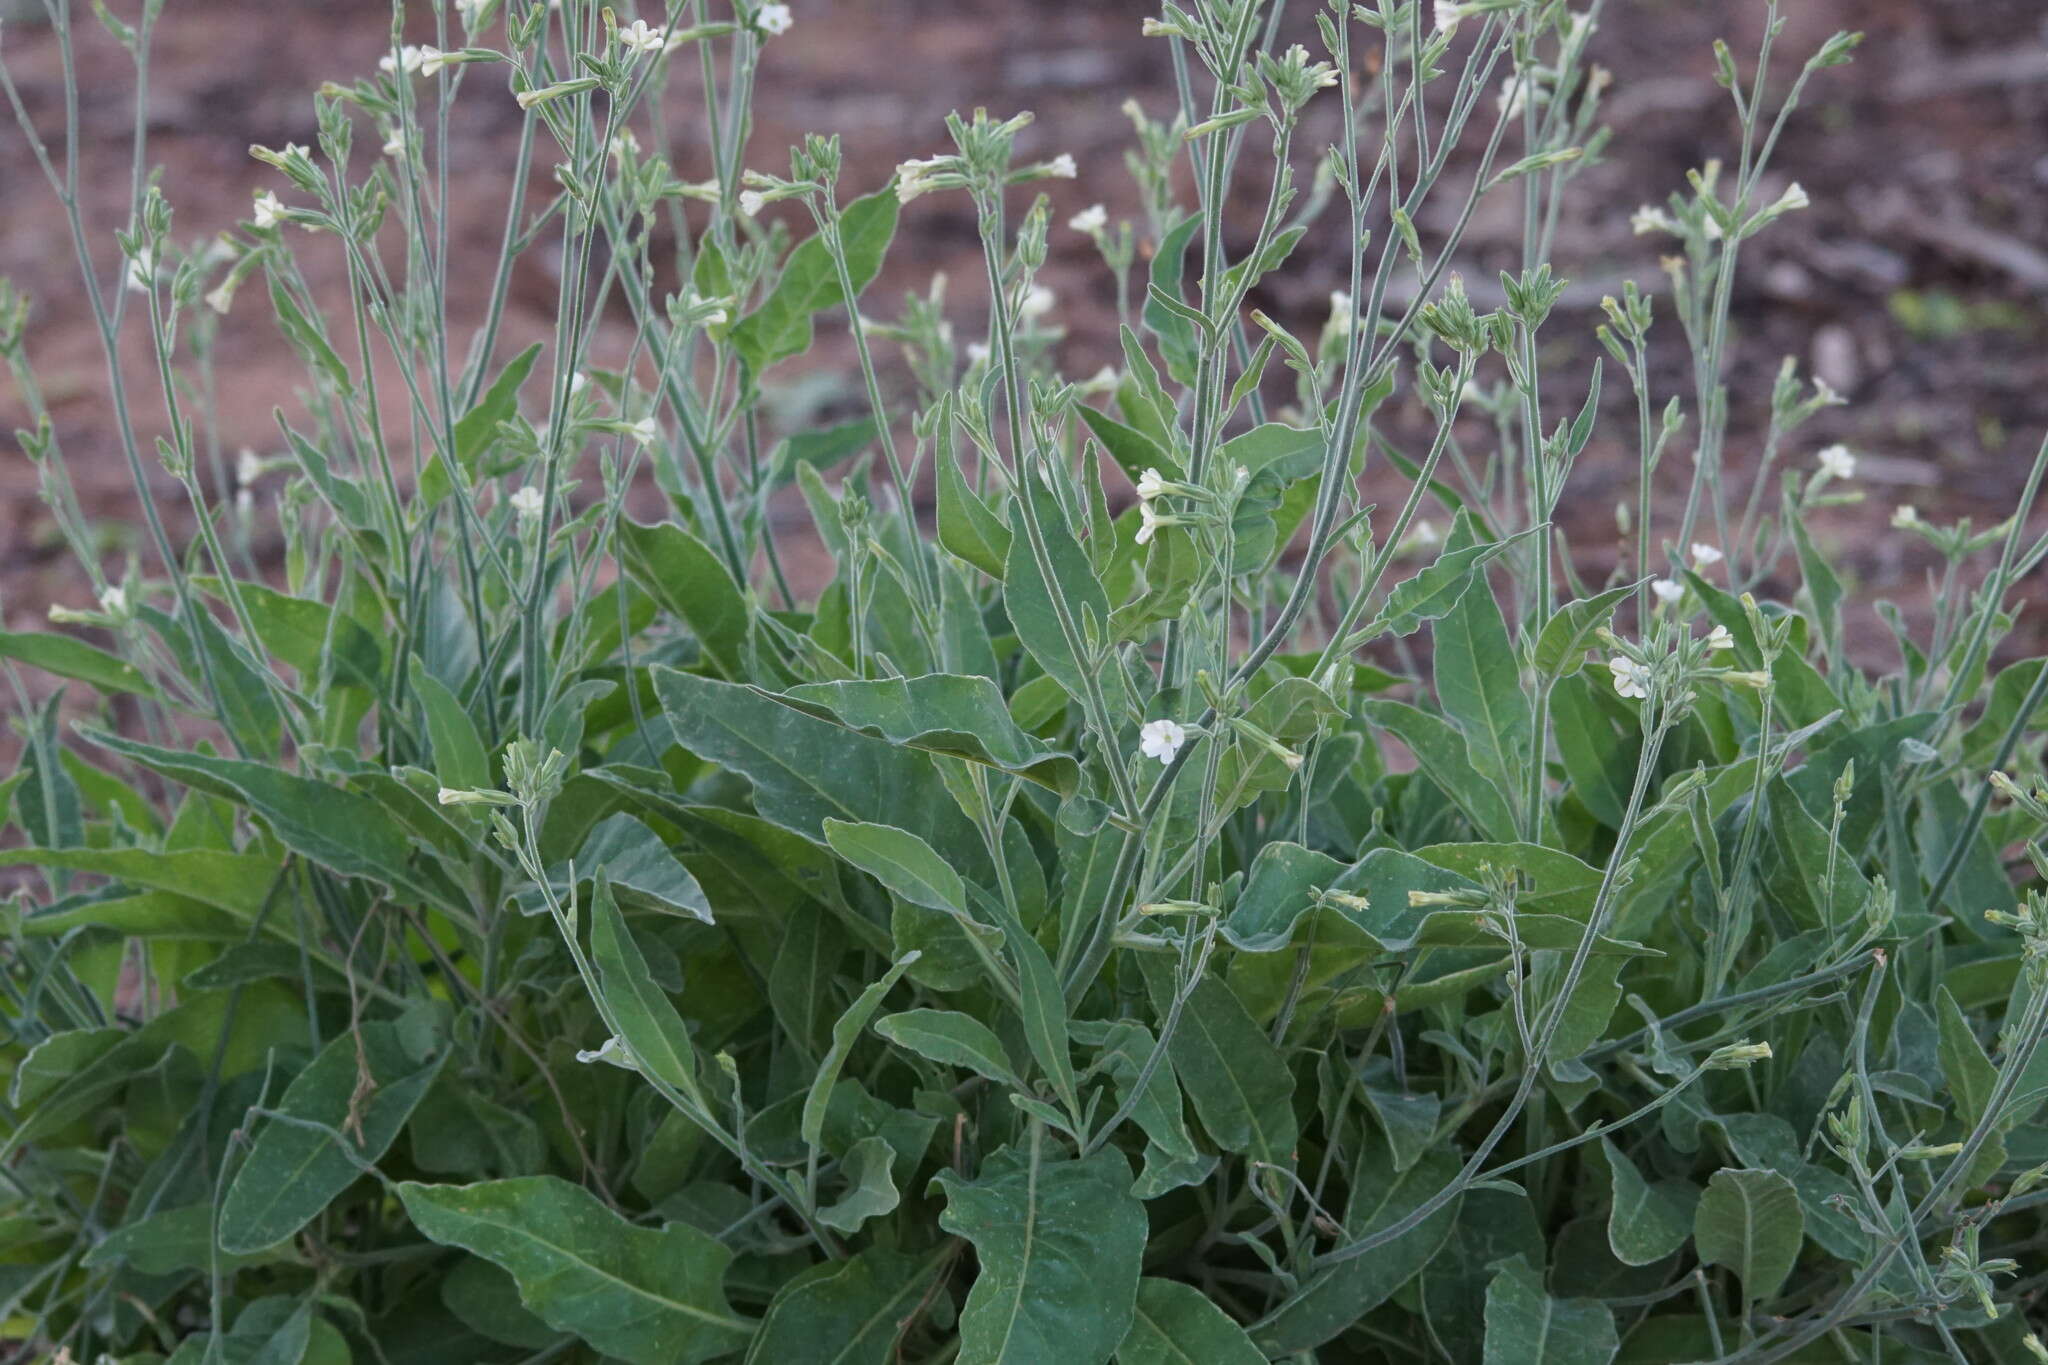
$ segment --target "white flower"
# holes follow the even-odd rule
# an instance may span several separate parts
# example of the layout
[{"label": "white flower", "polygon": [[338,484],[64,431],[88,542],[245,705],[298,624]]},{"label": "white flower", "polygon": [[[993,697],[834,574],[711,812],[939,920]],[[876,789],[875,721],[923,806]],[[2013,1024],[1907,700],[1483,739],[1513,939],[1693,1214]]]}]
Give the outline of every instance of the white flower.
[{"label": "white flower", "polygon": [[644,20],[635,20],[632,24],[617,30],[619,40],[627,51],[639,55],[655,54],[662,51],[667,41],[667,30],[660,26],[651,26]]},{"label": "white flower", "polygon": [[933,173],[949,165],[950,158],[942,156],[925,159],[910,159],[899,163],[897,170],[897,192],[899,203],[905,204],[938,188],[933,182]]},{"label": "white flower", "polygon": [[220,285],[206,294],[204,301],[215,313],[224,316],[230,311],[237,284],[235,277],[231,276]]},{"label": "white flower", "polygon": [[1424,518],[1416,521],[1412,524],[1407,538],[1409,545],[1417,547],[1430,547],[1441,543],[1442,535],[1431,520]]},{"label": "white flower", "polygon": [[1084,391],[1094,392],[1113,391],[1120,385],[1120,375],[1113,365],[1104,365],[1097,373],[1080,386]]},{"label": "white flower", "polygon": [[1077,177],[1078,171],[1076,160],[1071,154],[1063,153],[1055,157],[1047,166],[1047,172],[1052,178],[1073,179]]},{"label": "white flower", "polygon": [[1140,502],[1141,524],[1134,537],[1135,544],[1142,545],[1149,543],[1159,528],[1163,525],[1173,524],[1159,517],[1152,502],[1148,500]]},{"label": "white flower", "polygon": [[1724,231],[1717,217],[1710,212],[1703,219],[1703,235],[1707,241],[1720,241],[1724,235]]},{"label": "white flower", "polygon": [[644,446],[652,446],[661,439],[661,430],[654,417],[650,416],[632,424],[631,437]]},{"label": "white flower", "polygon": [[401,48],[395,53],[387,53],[381,57],[378,64],[379,70],[387,74],[394,74],[402,69],[409,75],[418,68],[418,48],[409,45]]},{"label": "white flower", "polygon": [[1157,759],[1162,765],[1170,765],[1187,738],[1185,728],[1168,718],[1147,722],[1140,730],[1140,751],[1144,756]]},{"label": "white flower", "polygon": [[1783,192],[1772,208],[1773,216],[1784,213],[1808,208],[1811,202],[1809,196],[1800,183],[1795,181]]},{"label": "white flower", "polygon": [[964,351],[970,366],[986,364],[990,360],[991,354],[990,349],[985,343],[969,343]]},{"label": "white flower", "polygon": [[249,521],[253,514],[254,502],[253,490],[245,486],[237,490],[234,501],[237,515],[244,522]]},{"label": "white flower", "polygon": [[740,208],[744,215],[751,218],[757,216],[767,203],[765,197],[761,192],[754,190],[743,190],[739,197]]},{"label": "white flower", "polygon": [[1582,47],[1594,28],[1590,12],[1574,12],[1569,14],[1568,30],[1564,40],[1565,46],[1569,49],[1576,50]]},{"label": "white flower", "polygon": [[239,486],[246,487],[258,483],[264,472],[264,463],[251,449],[243,448],[239,453],[236,469],[236,479]]},{"label": "white flower", "polygon": [[785,33],[793,26],[794,20],[789,5],[780,3],[765,4],[756,15],[756,23],[760,30],[768,35],[775,36]]},{"label": "white flower", "polygon": [[1090,235],[1098,234],[1107,228],[1108,214],[1105,205],[1095,204],[1075,215],[1069,220],[1068,227],[1077,232]]},{"label": "white flower", "polygon": [[456,0],[456,8],[465,28],[473,31],[481,25],[489,0]]},{"label": "white flower", "polygon": [[154,286],[158,269],[157,257],[151,249],[144,248],[129,260],[125,277],[126,287],[134,292],[145,293],[151,292]]},{"label": "white flower", "polygon": [[1648,699],[1648,688],[1651,678],[1651,670],[1648,666],[1618,654],[1610,659],[1609,664],[1617,694],[1624,698]]},{"label": "white flower", "polygon": [[1684,586],[1671,579],[1660,578],[1653,581],[1650,586],[1659,600],[1667,604],[1679,601],[1684,594]]},{"label": "white flower", "polygon": [[1454,31],[1464,16],[1462,6],[1453,0],[1435,0],[1434,11],[1434,22],[1436,30],[1440,32]]},{"label": "white flower", "polygon": [[450,55],[432,46],[421,46],[418,50],[417,74],[426,77],[436,76],[446,65],[452,64]]},{"label": "white flower", "polygon": [[1834,444],[1820,451],[1818,458],[1820,471],[1829,478],[1845,480],[1854,478],[1858,459],[1844,444]]},{"label": "white flower", "polygon": [[128,601],[124,586],[119,585],[110,585],[99,593],[98,599],[101,610],[110,616],[119,617],[126,615],[128,607]]},{"label": "white flower", "polygon": [[1890,524],[1895,529],[1910,529],[1922,524],[1917,509],[1914,505],[1899,505],[1892,516]]},{"label": "white flower", "polygon": [[540,490],[531,485],[524,485],[517,490],[510,496],[509,503],[521,521],[537,521],[542,514],[543,506],[543,497]]},{"label": "white flower", "polygon": [[1705,646],[1708,653],[1714,653],[1734,649],[1734,641],[1732,635],[1725,626],[1716,624],[1706,639]]},{"label": "white flower", "polygon": [[1521,115],[1527,107],[1532,78],[1524,73],[1518,72],[1505,78],[1496,102],[1498,110],[1503,118],[1512,119]]},{"label": "white flower", "polygon": [[254,199],[253,206],[253,224],[256,228],[264,230],[272,229],[278,226],[286,207],[274,192],[266,191]]},{"label": "white flower", "polygon": [[1165,492],[1165,481],[1159,470],[1149,466],[1142,473],[1136,484],[1136,491],[1139,498],[1148,502],[1153,498],[1160,496]]},{"label": "white flower", "polygon": [[1019,308],[1020,316],[1027,321],[1038,319],[1050,313],[1056,305],[1056,295],[1050,288],[1040,285],[1034,285],[1021,301]]},{"label": "white flower", "polygon": [[1333,291],[1330,296],[1330,313],[1329,326],[1332,331],[1340,335],[1348,335],[1351,330],[1355,315],[1353,299],[1349,293],[1344,291]]},{"label": "white flower", "polygon": [[1704,569],[1722,561],[1725,557],[1724,553],[1713,545],[1695,542],[1690,546],[1690,553],[1696,568]]},{"label": "white flower", "polygon": [[596,1050],[579,1050],[576,1055],[579,1063],[603,1062],[629,1070],[638,1070],[637,1063],[624,1040],[617,1036],[611,1036]]},{"label": "white flower", "polygon": [[629,155],[637,155],[641,149],[636,135],[630,127],[620,130],[613,138],[610,145],[611,156],[616,160],[623,161]]},{"label": "white flower", "polygon": [[382,154],[394,158],[403,158],[407,152],[407,143],[403,129],[394,129],[390,133],[386,141],[381,148]]},{"label": "white flower", "polygon": [[572,398],[582,393],[589,383],[588,375],[580,370],[572,373],[569,392]]},{"label": "white flower", "polygon": [[1677,235],[1681,229],[1678,223],[1666,210],[1647,205],[1638,208],[1630,218],[1631,229],[1635,235],[1644,235],[1654,232],[1661,232]]}]

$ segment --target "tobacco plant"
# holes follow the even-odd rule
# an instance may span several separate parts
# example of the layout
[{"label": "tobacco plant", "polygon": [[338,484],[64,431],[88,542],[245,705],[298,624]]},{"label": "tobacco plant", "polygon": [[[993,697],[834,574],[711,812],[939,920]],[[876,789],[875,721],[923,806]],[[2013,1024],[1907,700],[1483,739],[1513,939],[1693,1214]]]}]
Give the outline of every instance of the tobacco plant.
[{"label": "tobacco plant", "polygon": [[[1560,213],[1609,139],[1588,42],[1628,13],[1535,0],[1166,3],[1129,36],[1170,50],[1178,107],[1127,106],[1140,222],[1060,199],[1077,168],[1020,115],[955,115],[883,184],[854,175],[828,134],[775,159],[750,136],[789,6],[481,0],[397,8],[381,68],[320,89],[317,145],[251,149],[275,175],[231,232],[191,241],[148,162],[149,57],[166,5],[93,6],[132,64],[136,136],[125,222],[88,216],[80,99],[109,100],[110,72],[81,72],[71,0],[44,0],[66,94],[52,119],[4,87],[72,235],[141,527],[125,537],[85,518],[34,377],[29,301],[9,288],[0,333],[46,505],[94,603],[1,641],[22,757],[0,788],[15,879],[0,957],[0,1333],[24,1359],[82,1362],[1204,1362],[2017,1362],[2048,1359],[2024,1320],[2046,1277],[2048,793],[2039,783],[2044,660],[1995,663],[2044,548],[2029,526],[2048,446],[1995,528],[1893,519],[1937,564],[1930,613],[1879,608],[1898,658],[1880,675],[1858,660],[1819,513],[1859,498],[1854,454],[1801,433],[1838,395],[1787,366],[1768,393],[1726,385],[1738,259],[1808,198],[1773,165],[1783,128],[1857,38],[1787,57],[1773,0],[1760,53],[1716,52],[1730,144],[1632,221],[1668,248],[1663,277],[1604,301],[1596,333],[1561,304]],[[231,460],[216,409],[222,328],[269,325],[306,365],[263,447]],[[516,102],[520,130],[496,244],[451,235],[450,108]],[[984,280],[883,301],[872,290],[900,221],[938,199],[973,209]],[[1119,364],[1073,380],[1042,268],[1061,233],[1086,241],[1121,320]],[[1601,440],[1633,459],[1610,573],[1563,534],[1576,461]],[[1483,286],[1452,269],[1484,198],[1521,213],[1520,259]],[[1339,261],[1328,320],[1269,316],[1272,277]],[[508,293],[523,257],[558,269],[552,330],[526,337]],[[807,422],[792,376],[840,381],[848,421]],[[823,584],[791,571],[792,500],[833,565]],[[797,365],[820,333],[849,341],[839,366]]]}]

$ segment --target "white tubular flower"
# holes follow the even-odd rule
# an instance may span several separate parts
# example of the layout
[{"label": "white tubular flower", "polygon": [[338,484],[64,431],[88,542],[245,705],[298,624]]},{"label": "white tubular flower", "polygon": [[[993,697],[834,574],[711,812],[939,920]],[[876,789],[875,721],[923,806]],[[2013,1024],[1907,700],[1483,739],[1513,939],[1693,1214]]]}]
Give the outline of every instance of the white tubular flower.
[{"label": "white tubular flower", "polygon": [[1105,205],[1095,204],[1075,215],[1069,220],[1068,227],[1077,232],[1093,236],[1105,230],[1108,223],[1108,215]]},{"label": "white tubular flower", "polygon": [[1710,544],[1695,542],[1689,548],[1696,569],[1704,569],[1720,562],[1725,558],[1724,553],[1718,548]]},{"label": "white tubular flower", "polygon": [[1406,540],[1410,546],[1422,548],[1432,547],[1440,543],[1442,539],[1441,534],[1432,521],[1426,518],[1416,520],[1412,525]]},{"label": "white tubular flower", "polygon": [[1640,206],[1631,216],[1630,223],[1634,235],[1645,235],[1655,232],[1677,235],[1681,229],[1679,223],[1665,210],[1648,205]]},{"label": "white tubular flower", "polygon": [[989,346],[984,343],[969,343],[965,349],[965,354],[970,367],[984,365],[991,360],[991,351]]},{"label": "white tubular flower", "polygon": [[901,162],[898,167],[896,189],[899,203],[907,204],[938,187],[933,182],[933,173],[948,164],[948,158],[942,156],[925,159],[911,159]]},{"label": "white tubular flower", "polygon": [[531,485],[524,485],[510,496],[509,502],[521,522],[537,522],[543,512],[543,497],[539,489]]},{"label": "white tubular flower", "polygon": [[639,56],[659,53],[664,49],[668,36],[665,27],[649,25],[645,20],[635,20],[632,24],[616,30],[618,37],[625,50]]},{"label": "white tubular flower", "polygon": [[419,63],[419,48],[407,44],[394,53],[387,53],[381,57],[378,64],[379,70],[387,74],[396,74],[401,71],[410,74],[417,70]]},{"label": "white tubular flower", "polygon": [[587,374],[581,371],[577,371],[572,374],[569,391],[572,398],[581,394],[590,382]]},{"label": "white tubular flower", "polygon": [[418,59],[416,69],[418,75],[425,77],[432,77],[438,74],[445,66],[453,64],[450,55],[433,46],[421,46],[417,51]]},{"label": "white tubular flower", "polygon": [[154,289],[158,267],[156,254],[146,247],[129,260],[125,276],[125,284],[129,290],[140,293],[149,293]]},{"label": "white tubular flower", "polygon": [[1653,581],[1650,586],[1656,597],[1662,602],[1668,604],[1675,603],[1683,597],[1685,589],[1683,585],[1671,579],[1660,578]]},{"label": "white tubular flower", "polygon": [[629,1070],[638,1070],[637,1062],[624,1040],[616,1035],[607,1039],[597,1050],[579,1050],[576,1055],[578,1062],[587,1064],[603,1062]]},{"label": "white tubular flower", "polygon": [[1856,455],[1843,444],[1834,444],[1819,452],[1818,460],[1821,473],[1832,479],[1848,480],[1855,477],[1857,462]]},{"label": "white tubular flower", "polygon": [[260,230],[269,230],[277,227],[286,208],[274,192],[266,191],[253,200],[253,225]]},{"label": "white tubular flower", "polygon": [[1651,679],[1651,670],[1648,666],[1618,654],[1610,659],[1609,664],[1617,694],[1623,698],[1647,699],[1649,695],[1648,689]]},{"label": "white tubular flower", "polygon": [[636,135],[631,128],[622,128],[613,138],[610,144],[610,153],[614,160],[624,161],[629,155],[637,155],[641,149]]},{"label": "white tubular flower", "polygon": [[1438,32],[1454,32],[1464,16],[1463,6],[1451,0],[1435,0],[1434,9],[1434,26]]},{"label": "white tubular flower", "polygon": [[1512,119],[1520,116],[1527,107],[1531,80],[1526,74],[1518,72],[1505,78],[1496,101],[1497,108],[1504,119]]},{"label": "white tubular flower", "polygon": [[749,218],[757,216],[766,205],[766,199],[761,192],[754,190],[743,190],[739,197],[739,203],[742,213]]},{"label": "white tubular flower", "polygon": [[1136,491],[1139,498],[1147,502],[1165,493],[1165,482],[1159,470],[1149,466],[1142,473],[1136,484]]},{"label": "white tubular flower", "polygon": [[1050,313],[1056,305],[1056,295],[1050,288],[1040,285],[1034,285],[1021,301],[1019,307],[1020,316],[1027,321],[1036,320]]},{"label": "white tubular flower", "polygon": [[120,618],[125,616],[128,610],[128,601],[124,586],[111,584],[99,593],[98,600],[101,610],[111,617]]},{"label": "white tubular flower", "polygon": [[252,519],[254,507],[254,498],[253,491],[246,486],[238,489],[235,495],[234,503],[237,516],[245,523]]},{"label": "white tubular flower", "polygon": [[243,448],[239,452],[236,470],[236,479],[239,487],[251,487],[260,480],[265,471],[264,463],[251,449]]},{"label": "white tubular flower", "polygon": [[456,7],[461,20],[467,30],[473,31],[480,27],[485,17],[487,6],[492,0],[456,0]]},{"label": "white tubular flower", "polygon": [[1735,643],[1731,634],[1725,626],[1717,624],[1706,638],[1705,645],[1709,654],[1732,650]]},{"label": "white tubular flower", "polygon": [[1896,529],[1913,529],[1922,523],[1916,507],[1909,504],[1902,504],[1897,507],[1890,521],[1891,526]]},{"label": "white tubular flower", "polygon": [[383,155],[397,159],[403,159],[407,153],[407,143],[403,129],[393,129],[381,149]]},{"label": "white tubular flower", "polygon": [[1047,172],[1052,178],[1075,179],[1078,174],[1077,162],[1071,154],[1061,153],[1048,163]]},{"label": "white tubular flower", "polygon": [[765,34],[772,36],[778,36],[789,31],[795,21],[788,4],[774,3],[764,5],[755,17],[756,26]]},{"label": "white tubular flower", "polygon": [[1782,193],[1773,206],[1773,216],[1810,207],[1810,198],[1800,183],[1795,181]]},{"label": "white tubular flower", "polygon": [[653,446],[661,439],[661,430],[654,417],[650,416],[633,423],[630,434],[632,438],[644,446]]},{"label": "white tubular flower", "polygon": [[1170,719],[1160,719],[1146,723],[1140,730],[1140,751],[1146,757],[1157,759],[1163,765],[1170,765],[1187,738],[1185,728]]},{"label": "white tubular flower", "polygon": [[204,301],[210,309],[219,315],[225,316],[231,310],[236,284],[234,277],[230,276],[226,281],[205,295]]},{"label": "white tubular flower", "polygon": [[1160,527],[1174,523],[1161,518],[1155,510],[1152,502],[1148,500],[1140,502],[1141,524],[1134,537],[1135,544],[1144,545],[1150,542]]},{"label": "white tubular flower", "polygon": [[1707,241],[1721,241],[1724,235],[1724,231],[1718,219],[1710,212],[1703,218],[1703,235]]},{"label": "white tubular flower", "polygon": [[1343,291],[1333,291],[1330,296],[1330,311],[1329,328],[1338,335],[1349,335],[1353,324],[1355,315],[1354,303],[1350,293]]}]

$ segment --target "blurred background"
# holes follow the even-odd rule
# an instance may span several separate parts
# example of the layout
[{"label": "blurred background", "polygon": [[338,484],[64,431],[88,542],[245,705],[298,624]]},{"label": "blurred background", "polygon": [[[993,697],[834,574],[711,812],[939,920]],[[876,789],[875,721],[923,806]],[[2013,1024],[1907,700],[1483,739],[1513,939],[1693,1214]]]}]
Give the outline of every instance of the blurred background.
[{"label": "blurred background", "polygon": [[[1830,510],[1816,529],[1858,598],[1849,622],[1856,653],[1879,668],[1896,662],[1869,600],[1925,603],[1930,550],[1887,526],[1896,504],[1985,526],[2006,515],[2048,423],[2048,14],[2039,0],[1796,0],[1782,41],[1784,75],[1838,27],[1868,32],[1854,65],[1820,73],[1778,153],[1769,194],[1798,179],[1814,201],[1749,244],[1735,304],[1729,468],[1740,491],[1757,456],[1772,377],[1786,355],[1849,399],[1801,430],[1784,464],[1810,468],[1816,450],[1839,440],[1859,453],[1861,505]],[[789,144],[809,130],[843,135],[849,195],[884,183],[897,160],[946,150],[942,119],[952,109],[1035,110],[1021,156],[1075,155],[1079,180],[1049,183],[1057,225],[1094,202],[1137,220],[1139,199],[1123,165],[1129,96],[1162,117],[1175,106],[1165,44],[1140,38],[1141,0],[796,0],[794,31],[767,44],[750,165],[781,172]],[[169,0],[143,115],[182,242],[204,239],[248,216],[251,192],[282,185],[247,147],[315,142],[311,90],[370,72],[391,41],[386,0]],[[1631,278],[1661,296],[1667,237],[1632,235],[1629,214],[1683,186],[1685,171],[1733,149],[1737,124],[1712,74],[1711,40],[1726,36],[1746,66],[1762,30],[1763,0],[1608,0],[1590,57],[1612,71],[1605,161],[1579,178],[1558,234],[1557,269],[1574,282],[1547,329],[1554,364],[1580,381],[1597,354],[1598,299]],[[27,341],[88,511],[106,519],[114,554],[138,517],[62,215],[18,128],[0,123],[0,269],[36,300]],[[475,69],[457,107],[447,157],[456,253],[473,241],[482,276],[495,256],[521,117],[495,68]],[[112,233],[126,218],[133,72],[78,0],[86,219],[106,277],[119,268]],[[914,202],[864,312],[885,320],[945,271],[954,323],[964,341],[983,325],[979,256],[965,197],[939,194]],[[46,522],[30,463],[12,448],[0,455],[0,613],[9,629],[34,628],[52,601],[85,607],[88,587]],[[253,289],[222,326],[220,410],[227,450],[277,451],[273,407],[295,408],[299,368]],[[1633,399],[1614,373],[1598,433],[1572,479],[1563,518],[1584,572],[1601,575],[1616,557],[1615,503],[1634,497]],[[1060,296],[1061,368],[1080,378],[1116,358],[1113,279],[1085,237],[1057,226],[1044,279]],[[62,128],[62,79],[40,0],[0,0],[10,18],[0,48],[30,119],[53,142]],[[1253,302],[1312,338],[1347,270],[1334,214]],[[826,325],[817,354],[779,377],[776,409],[793,426],[830,418],[859,400],[845,328]],[[1460,269],[1484,307],[1521,254],[1518,198],[1499,194],[1471,228]],[[537,252],[516,280],[505,353],[552,317],[556,283]],[[667,105],[679,173],[703,174],[701,122],[684,62]],[[1675,316],[1663,305],[1656,333],[1659,398],[1691,393]],[[163,422],[146,350],[135,349],[130,370],[145,441]],[[458,279],[451,307],[465,341],[488,280]],[[1660,501],[1682,499],[1690,466],[1684,441],[1660,470]],[[0,431],[23,423],[22,397],[0,376]],[[2041,654],[2048,626],[2023,623],[2012,648]],[[176,525],[182,496],[157,470],[159,503]],[[415,2],[411,40],[432,36],[429,6]],[[1314,5],[1293,0],[1289,25],[1307,32]],[[1552,423],[1581,400],[1560,384]]]}]

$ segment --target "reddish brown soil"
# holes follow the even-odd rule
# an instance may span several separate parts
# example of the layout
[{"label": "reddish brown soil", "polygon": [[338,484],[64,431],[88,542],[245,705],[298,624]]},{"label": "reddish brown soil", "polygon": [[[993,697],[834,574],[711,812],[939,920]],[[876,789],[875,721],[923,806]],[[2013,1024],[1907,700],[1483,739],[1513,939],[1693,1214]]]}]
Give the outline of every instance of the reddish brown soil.
[{"label": "reddish brown soil", "polygon": [[[1924,601],[1925,548],[1884,528],[1895,502],[1915,501],[1926,515],[1996,521],[2010,506],[2048,418],[2042,303],[2048,294],[2048,61],[2037,0],[1801,0],[1792,10],[1781,50],[1803,55],[1836,27],[1861,26],[1871,35],[1853,67],[1822,73],[1780,150],[1777,180],[1802,180],[1816,205],[1758,239],[1736,304],[1731,455],[1739,485],[1755,451],[1770,377],[1784,354],[1821,367],[1852,400],[1802,431],[1789,460],[1841,439],[1864,453],[1865,505],[1830,513],[1818,528],[1864,596]],[[785,146],[807,130],[838,131],[847,143],[849,187],[878,185],[898,158],[942,149],[942,117],[953,108],[1034,109],[1025,155],[1076,154],[1081,181],[1055,185],[1058,219],[1096,200],[1136,213],[1121,155],[1129,130],[1117,107],[1131,93],[1159,113],[1173,102],[1163,47],[1139,38],[1136,0],[961,0],[810,0],[792,34],[771,43],[752,164],[779,170]],[[388,41],[384,0],[178,0],[164,20],[145,117],[183,240],[199,239],[245,217],[251,191],[278,184],[246,147],[314,142],[310,89],[370,70]],[[1628,277],[1660,290],[1656,240],[1629,234],[1628,211],[1681,185],[1684,170],[1731,147],[1734,119],[1712,77],[1711,38],[1754,51],[1762,4],[1612,0],[1592,53],[1618,75],[1607,110],[1617,132],[1605,163],[1588,172],[1559,230],[1559,267],[1577,281],[1551,327],[1556,361],[1572,376],[1591,365],[1598,296]],[[78,486],[116,544],[141,544],[134,493],[118,451],[106,380],[59,212],[16,129],[0,126],[0,268],[38,298],[30,340]],[[84,208],[103,270],[113,270],[113,233],[125,213],[132,82],[124,60],[89,17],[82,19]],[[83,579],[50,532],[27,461],[0,457],[0,614],[13,630],[36,623],[51,600],[83,604]],[[454,236],[493,254],[520,114],[487,69],[455,119],[450,157]],[[223,328],[221,405],[226,447],[274,445],[273,406],[291,407],[299,369],[256,300],[238,309]],[[869,310],[888,317],[901,293],[947,270],[964,334],[980,324],[972,221],[956,195],[914,204]],[[1610,377],[1601,432],[1575,474],[1565,521],[1591,572],[1613,555],[1613,506],[1633,490],[1632,418],[1625,386]],[[1087,374],[1115,355],[1110,280],[1083,240],[1060,231],[1045,276],[1062,297],[1067,372]],[[39,19],[7,23],[3,54],[38,127],[55,139],[62,108],[54,39]],[[1257,303],[1312,333],[1344,266],[1330,240],[1313,239]],[[830,411],[854,400],[842,329],[828,328],[814,365],[775,399],[781,412]],[[1519,261],[1519,220],[1485,213],[1470,234],[1463,273],[1476,283]],[[507,334],[539,333],[554,290],[538,264],[520,277]],[[679,167],[699,170],[702,134],[687,87],[670,98]],[[144,352],[127,353],[145,442],[164,420]],[[1662,308],[1660,382],[1666,394],[1682,382],[1675,319]],[[1891,651],[1866,605],[1851,623],[1859,654],[1883,666]],[[184,520],[175,488],[157,472],[152,492],[175,524]],[[0,378],[0,430],[20,424],[20,397]],[[1915,302],[1953,325],[1907,327],[1899,310]],[[480,279],[452,300],[459,324],[474,319]],[[1675,491],[1687,475],[1683,453],[1664,467]],[[1578,402],[1558,388],[1553,422]],[[1289,22],[1301,28],[1311,6],[1295,0]]]}]

